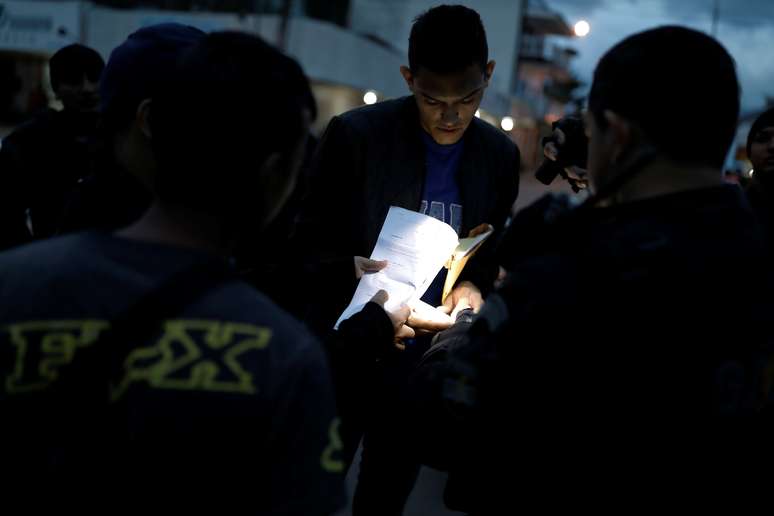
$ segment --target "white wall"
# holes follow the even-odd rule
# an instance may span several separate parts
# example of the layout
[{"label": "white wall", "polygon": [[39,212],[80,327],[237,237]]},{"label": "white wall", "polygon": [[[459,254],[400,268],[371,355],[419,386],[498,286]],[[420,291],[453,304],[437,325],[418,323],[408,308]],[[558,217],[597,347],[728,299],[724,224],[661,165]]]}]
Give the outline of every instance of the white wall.
[{"label": "white wall", "polygon": [[84,39],[84,43],[100,52],[107,59],[111,51],[125,40],[133,32],[143,27],[159,23],[174,22],[190,25],[208,31],[235,29],[250,30],[249,20],[231,14],[178,12],[147,10],[120,10],[93,6],[87,10]]},{"label": "white wall", "polygon": [[300,62],[310,77],[327,82],[342,83],[360,89],[373,89],[389,97],[396,97],[406,95],[408,91],[399,70],[403,60],[399,54],[375,43],[334,25],[305,18],[294,18],[290,24],[287,51]]},{"label": "white wall", "polygon": [[[394,97],[405,95],[407,90],[399,71],[402,60],[398,54],[348,31],[328,23],[306,18],[291,18],[287,35],[287,52],[299,61],[308,76],[314,80],[346,85],[358,89],[373,89],[385,96]],[[242,30],[258,34],[268,41],[276,43],[281,19],[277,15],[265,16],[252,15],[240,17],[236,14],[179,12],[144,10],[117,10],[93,6],[88,12],[85,38],[86,44],[96,49],[107,58],[112,50],[137,29],[157,23],[176,22],[195,26],[205,31],[224,30]]]}]

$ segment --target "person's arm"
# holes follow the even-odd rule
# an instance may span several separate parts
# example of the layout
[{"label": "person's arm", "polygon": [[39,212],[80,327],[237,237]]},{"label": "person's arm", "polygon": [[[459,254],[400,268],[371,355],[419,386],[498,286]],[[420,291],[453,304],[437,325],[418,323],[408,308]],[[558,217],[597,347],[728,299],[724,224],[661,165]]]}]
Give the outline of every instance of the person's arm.
[{"label": "person's arm", "polygon": [[315,302],[299,309],[307,323],[321,336],[329,329],[348,302],[357,282],[355,274],[356,219],[352,214],[362,171],[361,159],[362,153],[358,137],[351,127],[339,117],[334,117],[327,128],[313,157],[309,174],[309,195],[303,200],[303,208],[298,218],[296,232],[290,243],[294,265],[306,291],[323,293],[324,303]]},{"label": "person's arm", "polygon": [[261,465],[267,472],[270,486],[263,491],[268,494],[269,500],[260,502],[269,514],[287,516],[320,516],[332,514],[342,507],[345,500],[343,483],[346,472],[342,456],[342,444],[339,432],[340,421],[336,413],[333,388],[323,351],[316,341],[303,348],[291,363],[275,393],[278,398],[270,419],[272,428],[271,437],[267,445],[270,458],[269,464]]},{"label": "person's arm", "polygon": [[0,150],[0,175],[3,185],[0,191],[0,251],[31,241],[31,236],[26,223],[26,211],[29,206],[28,200],[29,194],[26,176],[30,173],[22,168],[22,147],[15,136],[11,135],[3,140]]},{"label": "person's arm", "polygon": [[570,357],[564,362],[556,358],[569,356],[550,329],[579,302],[575,294],[581,290],[571,284],[576,272],[560,256],[546,255],[522,263],[495,293],[491,294],[478,314],[461,310],[455,325],[438,335],[411,377],[412,406],[408,410],[408,425],[416,429],[415,453],[422,462],[438,469],[463,471],[480,459],[481,446],[497,446],[512,427],[508,421],[551,411],[565,393],[568,382],[555,371],[571,369],[574,362]]},{"label": "person's arm", "polygon": [[481,221],[493,225],[494,232],[471,259],[461,274],[454,289],[447,299],[446,307],[450,309],[458,305],[460,298],[481,299],[491,292],[498,275],[499,267],[497,256],[497,250],[498,244],[504,232],[506,224],[518,195],[519,183],[520,154],[516,145],[508,145],[504,159],[498,174],[495,205],[491,213],[491,220]]},{"label": "person's arm", "polygon": [[[413,394],[412,403],[407,409],[407,423],[418,437],[414,442],[416,456],[422,463],[439,470],[449,471],[457,461],[459,448],[466,442],[463,437],[470,423],[469,418],[460,416],[465,409],[462,398],[460,398],[460,412],[454,411],[445,391],[460,376],[452,372],[454,365],[454,354],[460,351],[466,352],[477,348],[478,344],[477,339],[470,334],[474,319],[471,309],[460,313],[454,325],[436,336],[431,347],[425,354],[410,379],[410,389]],[[464,390],[460,390],[459,395],[465,396]],[[468,364],[473,370],[477,366]]]},{"label": "person's arm", "polygon": [[414,331],[404,324],[410,312],[407,306],[393,313],[385,311],[384,304],[387,300],[387,293],[381,290],[361,311],[341,323],[338,330],[332,330],[325,340],[325,346],[333,376],[337,405],[342,421],[342,429],[345,461],[348,465],[354,457],[361,435],[364,423],[363,419],[370,408],[370,404],[373,394],[371,388],[378,361],[390,355],[404,350],[402,339],[414,337]]}]

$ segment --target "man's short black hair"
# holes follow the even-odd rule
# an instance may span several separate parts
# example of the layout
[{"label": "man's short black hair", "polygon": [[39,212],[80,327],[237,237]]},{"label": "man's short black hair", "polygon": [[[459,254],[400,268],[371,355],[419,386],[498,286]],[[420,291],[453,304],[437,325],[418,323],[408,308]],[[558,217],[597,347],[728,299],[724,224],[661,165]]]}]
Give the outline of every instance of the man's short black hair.
[{"label": "man's short black hair", "polygon": [[107,136],[130,127],[135,120],[138,107],[143,100],[152,99],[174,70],[175,64],[183,52],[205,36],[204,32],[194,27],[173,23],[163,23],[144,27],[134,32],[121,44],[112,51],[100,81],[100,99],[103,128],[107,130]]},{"label": "man's short black hair", "polygon": [[589,97],[589,108],[598,124],[605,128],[604,111],[610,110],[638,124],[649,140],[660,152],[680,163],[721,168],[735,136],[740,104],[740,92],[733,59],[721,44],[706,34],[680,26],[664,26],[630,36],[616,45],[603,56],[596,68]]},{"label": "man's short black hair", "polygon": [[423,68],[439,74],[450,74],[462,71],[473,65],[478,65],[484,73],[488,60],[488,49],[486,33],[480,17],[476,11],[461,5],[441,5],[428,10],[415,19],[409,38],[409,65],[412,72],[416,73]]},{"label": "man's short black hair", "polygon": [[53,90],[57,92],[61,84],[81,84],[85,77],[94,82],[98,82],[105,65],[104,61],[98,52],[88,47],[78,44],[71,44],[57,51],[49,60],[50,79]]},{"label": "man's short black hair", "polygon": [[270,155],[277,153],[289,160],[295,146],[305,134],[304,110],[315,116],[316,110],[309,83],[298,63],[255,36],[236,32],[216,32],[208,35],[182,54],[170,78],[153,101],[151,112],[152,143],[158,166],[156,193],[160,199],[219,215],[227,215],[248,209],[255,202],[257,171]]}]

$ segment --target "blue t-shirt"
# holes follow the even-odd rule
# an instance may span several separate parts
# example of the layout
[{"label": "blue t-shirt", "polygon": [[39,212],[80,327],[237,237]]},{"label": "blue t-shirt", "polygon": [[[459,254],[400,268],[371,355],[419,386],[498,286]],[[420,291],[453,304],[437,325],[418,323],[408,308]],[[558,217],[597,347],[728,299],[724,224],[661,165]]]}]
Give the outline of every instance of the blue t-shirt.
[{"label": "blue t-shirt", "polygon": [[[456,178],[458,168],[464,145],[464,137],[455,144],[447,145],[441,145],[434,141],[430,135],[423,131],[421,132],[426,151],[426,175],[420,212],[433,217],[450,225],[459,235],[462,225],[462,212],[463,208]],[[439,273],[421,300],[435,307],[441,303],[441,297],[447,271],[443,269]]]}]

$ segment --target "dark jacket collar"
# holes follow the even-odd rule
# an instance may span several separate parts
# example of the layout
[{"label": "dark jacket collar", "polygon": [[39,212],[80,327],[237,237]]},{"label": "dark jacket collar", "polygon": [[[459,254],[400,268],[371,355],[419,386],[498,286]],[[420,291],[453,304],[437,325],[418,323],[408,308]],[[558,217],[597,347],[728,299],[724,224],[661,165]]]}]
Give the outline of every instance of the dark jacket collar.
[{"label": "dark jacket collar", "polygon": [[[408,96],[401,99],[400,116],[408,152],[410,163],[396,169],[396,177],[392,178],[391,196],[396,196],[408,189],[416,194],[414,210],[419,209],[426,174],[425,163],[426,149],[420,133],[423,129],[420,124],[419,113],[414,96]],[[463,206],[463,236],[472,228],[473,220],[479,212],[481,203],[486,203],[487,178],[479,177],[475,174],[477,160],[482,158],[482,132],[479,124],[486,123],[474,118],[464,133],[465,144],[460,160],[457,173],[457,181]]]}]

